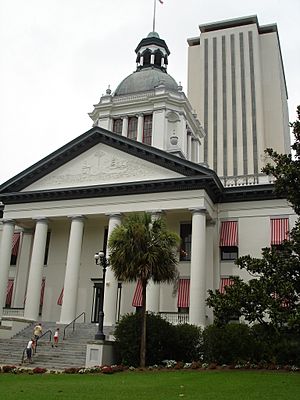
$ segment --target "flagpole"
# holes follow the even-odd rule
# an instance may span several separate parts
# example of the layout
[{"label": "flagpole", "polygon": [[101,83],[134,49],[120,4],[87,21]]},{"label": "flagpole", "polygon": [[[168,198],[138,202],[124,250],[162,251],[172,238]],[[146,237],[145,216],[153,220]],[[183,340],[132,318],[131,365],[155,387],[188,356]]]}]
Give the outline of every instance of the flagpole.
[{"label": "flagpole", "polygon": [[155,32],[155,24],[156,10],[156,0],[154,0],[154,6],[153,21],[153,32]]}]

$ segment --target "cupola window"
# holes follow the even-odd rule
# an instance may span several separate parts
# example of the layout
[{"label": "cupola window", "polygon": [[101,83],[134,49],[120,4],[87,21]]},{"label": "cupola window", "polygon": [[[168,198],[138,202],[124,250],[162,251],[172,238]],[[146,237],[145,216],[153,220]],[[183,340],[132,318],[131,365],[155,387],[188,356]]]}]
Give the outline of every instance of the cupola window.
[{"label": "cupola window", "polygon": [[158,50],[155,52],[155,56],[154,61],[155,66],[161,67],[161,62],[163,55],[161,51],[159,50]]},{"label": "cupola window", "polygon": [[150,66],[151,60],[151,52],[148,48],[142,55],[143,55],[143,66]]},{"label": "cupola window", "polygon": [[152,143],[152,115],[145,115],[144,117],[143,136],[143,143],[149,145],[153,144]]},{"label": "cupola window", "polygon": [[113,122],[113,132],[117,134],[122,134],[122,128],[123,122],[121,118],[117,119],[116,118]]},{"label": "cupola window", "polygon": [[130,117],[128,123],[128,138],[135,140],[137,140],[137,132],[138,118],[136,117]]}]

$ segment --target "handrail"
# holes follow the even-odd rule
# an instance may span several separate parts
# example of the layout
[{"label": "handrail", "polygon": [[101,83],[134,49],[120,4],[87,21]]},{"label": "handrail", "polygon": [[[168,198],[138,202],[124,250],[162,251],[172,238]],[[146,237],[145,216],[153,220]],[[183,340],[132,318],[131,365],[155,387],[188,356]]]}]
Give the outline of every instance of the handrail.
[{"label": "handrail", "polygon": [[84,318],[84,324],[85,322],[85,314],[87,313],[83,312],[80,314],[72,321],[67,325],[65,326],[63,336],[63,341],[65,338],[65,333],[67,328],[72,324],[73,324],[73,333],[75,329],[75,321],[81,317],[83,314]]},{"label": "handrail", "polygon": [[36,351],[38,343],[39,340],[48,333],[50,333],[49,342],[51,342],[52,336],[52,332],[50,329],[48,330],[39,337],[37,339],[35,344],[35,348],[34,353],[36,353]]},{"label": "handrail", "polygon": [[25,363],[24,362],[25,354],[27,347],[25,347],[22,354],[21,364]]}]

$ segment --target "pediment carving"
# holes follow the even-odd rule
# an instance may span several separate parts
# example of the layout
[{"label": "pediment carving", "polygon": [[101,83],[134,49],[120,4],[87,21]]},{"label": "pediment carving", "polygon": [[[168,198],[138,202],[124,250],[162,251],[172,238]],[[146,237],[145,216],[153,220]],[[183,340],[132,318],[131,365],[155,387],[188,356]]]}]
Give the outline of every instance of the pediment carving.
[{"label": "pediment carving", "polygon": [[22,191],[43,190],[60,188],[88,186],[114,183],[119,183],[162,179],[182,177],[183,175],[131,155],[100,143],[37,181],[26,188]]}]

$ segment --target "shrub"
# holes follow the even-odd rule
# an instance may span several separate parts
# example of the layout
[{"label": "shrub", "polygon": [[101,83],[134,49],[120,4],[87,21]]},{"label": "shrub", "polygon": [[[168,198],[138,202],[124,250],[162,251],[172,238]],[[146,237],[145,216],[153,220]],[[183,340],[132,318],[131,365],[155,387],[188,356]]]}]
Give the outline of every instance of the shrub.
[{"label": "shrub", "polygon": [[251,359],[253,346],[253,338],[250,332],[249,326],[242,324],[229,324],[221,327],[214,325],[209,326],[203,330],[203,344],[204,360],[209,363],[228,364],[234,364],[241,361],[245,361]]},{"label": "shrub", "polygon": [[[149,313],[147,317],[146,346],[146,365],[161,364],[162,360],[167,359],[172,359],[175,351],[176,343],[176,332],[175,327],[159,316]],[[128,314],[124,316],[118,324],[114,333],[116,340],[116,350],[119,360],[122,364],[135,367],[139,365],[141,328],[141,315],[137,313],[138,314]]]},{"label": "shrub", "polygon": [[62,371],[66,374],[73,374],[78,373],[81,368],[71,367],[67,368],[66,368]]},{"label": "shrub", "polygon": [[2,367],[2,372],[5,373],[9,373],[15,370],[16,368],[16,366],[14,365],[5,365],[3,366]]},{"label": "shrub", "polygon": [[45,368],[37,367],[33,369],[33,373],[36,374],[42,374],[47,372],[47,369]]},{"label": "shrub", "polygon": [[175,325],[176,334],[176,338],[175,336],[176,342],[175,353],[174,358],[178,361],[188,362],[197,361],[201,360],[201,353],[202,335],[201,328],[193,325],[187,324],[181,324],[176,326]]}]

